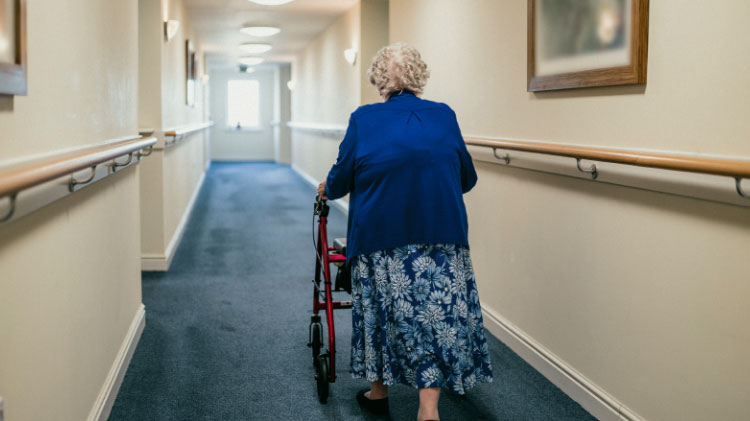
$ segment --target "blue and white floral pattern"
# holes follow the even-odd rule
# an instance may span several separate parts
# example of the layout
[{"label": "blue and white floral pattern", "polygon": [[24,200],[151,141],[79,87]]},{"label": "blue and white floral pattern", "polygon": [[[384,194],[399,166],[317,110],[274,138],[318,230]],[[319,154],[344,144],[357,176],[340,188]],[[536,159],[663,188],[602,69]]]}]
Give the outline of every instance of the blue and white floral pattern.
[{"label": "blue and white floral pattern", "polygon": [[417,244],[360,255],[352,259],[353,330],[351,367],[353,376],[373,381],[380,379],[387,385],[400,383],[422,388],[446,386],[452,392],[462,394],[477,383],[492,381],[492,373],[475,281],[468,247],[446,244],[421,245]]}]

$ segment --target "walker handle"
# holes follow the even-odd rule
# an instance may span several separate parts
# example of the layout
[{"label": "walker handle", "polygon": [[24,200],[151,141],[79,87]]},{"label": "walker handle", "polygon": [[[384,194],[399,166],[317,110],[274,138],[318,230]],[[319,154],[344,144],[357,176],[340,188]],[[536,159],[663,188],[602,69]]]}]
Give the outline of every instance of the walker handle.
[{"label": "walker handle", "polygon": [[329,207],[326,200],[321,198],[320,195],[316,195],[314,207],[314,213],[317,215],[324,216],[322,217],[327,217],[329,212]]}]

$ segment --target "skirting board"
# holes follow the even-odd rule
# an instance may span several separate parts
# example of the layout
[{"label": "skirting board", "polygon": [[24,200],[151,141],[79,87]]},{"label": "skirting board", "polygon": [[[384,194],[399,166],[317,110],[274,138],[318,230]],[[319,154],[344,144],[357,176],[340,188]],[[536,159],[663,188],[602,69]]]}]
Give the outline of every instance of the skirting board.
[{"label": "skirting board", "polygon": [[146,271],[166,271],[168,270],[177,248],[182,238],[188,221],[191,214],[205,178],[205,171],[201,176],[184,212],[176,230],[171,239],[163,255],[143,254],[141,258],[141,270]]},{"label": "skirting board", "polygon": [[104,384],[87,419],[89,421],[107,421],[126,372],[135,350],[138,344],[145,326],[145,306],[141,303],[138,309],[128,331],[125,339],[107,376]]},{"label": "skirting board", "polygon": [[492,334],[508,346],[528,363],[595,417],[603,421],[646,421],[629,409],[597,385],[592,382],[516,326],[490,308],[482,306],[485,327]]},{"label": "skirting board", "polygon": [[[313,177],[309,174],[297,166],[292,163],[291,168],[306,181],[317,189],[317,188],[321,181],[318,181]],[[349,207],[348,203],[341,199],[337,199],[330,202],[345,214],[348,214]]]}]

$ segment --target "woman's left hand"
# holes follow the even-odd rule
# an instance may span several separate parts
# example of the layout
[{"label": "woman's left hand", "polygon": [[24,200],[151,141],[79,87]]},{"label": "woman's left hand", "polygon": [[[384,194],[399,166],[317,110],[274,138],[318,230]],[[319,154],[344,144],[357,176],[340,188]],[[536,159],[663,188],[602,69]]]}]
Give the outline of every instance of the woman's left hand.
[{"label": "woman's left hand", "polygon": [[325,190],[326,182],[324,181],[318,185],[318,194],[323,200],[327,200],[327,198],[325,194]]}]

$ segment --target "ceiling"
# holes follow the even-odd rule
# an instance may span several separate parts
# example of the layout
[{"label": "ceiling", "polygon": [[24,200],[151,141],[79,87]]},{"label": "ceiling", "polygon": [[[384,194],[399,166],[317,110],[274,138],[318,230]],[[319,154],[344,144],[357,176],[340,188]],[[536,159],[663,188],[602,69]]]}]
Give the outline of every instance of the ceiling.
[{"label": "ceiling", "polygon": [[[272,50],[258,56],[265,57],[267,64],[291,62],[293,56],[306,46],[341,14],[355,5],[358,0],[296,0],[282,6],[262,6],[246,0],[185,0],[186,5],[195,35],[206,54],[206,64],[209,69],[226,68],[236,68],[238,57],[246,55],[237,48],[240,44],[250,42],[268,43],[274,46]],[[277,26],[281,28],[281,33],[268,38],[256,38],[239,32],[240,28],[248,24],[266,26]]]}]

